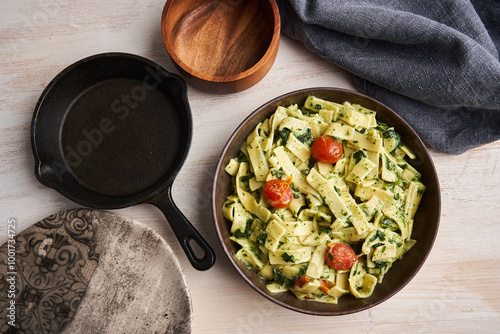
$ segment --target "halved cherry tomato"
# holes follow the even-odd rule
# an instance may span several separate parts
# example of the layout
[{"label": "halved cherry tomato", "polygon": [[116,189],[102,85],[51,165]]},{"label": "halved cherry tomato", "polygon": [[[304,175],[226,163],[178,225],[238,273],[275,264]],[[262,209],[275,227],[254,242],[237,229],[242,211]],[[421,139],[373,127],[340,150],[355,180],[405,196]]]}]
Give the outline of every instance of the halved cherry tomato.
[{"label": "halved cherry tomato", "polygon": [[303,286],[312,280],[309,276],[305,275],[301,275],[303,276],[299,276],[295,281],[294,285],[297,287],[301,287]]},{"label": "halved cherry tomato", "polygon": [[333,164],[337,162],[343,155],[343,151],[342,144],[328,136],[320,136],[314,140],[311,146],[311,153],[314,159],[319,162],[329,164]]},{"label": "halved cherry tomato", "polygon": [[357,257],[354,251],[348,244],[344,243],[337,243],[328,248],[326,255],[326,264],[330,267],[336,270],[345,270],[351,268],[357,260]]},{"label": "halved cherry tomato", "polygon": [[331,290],[328,287],[327,282],[324,280],[320,280],[320,288],[323,292],[327,293]]},{"label": "halved cherry tomato", "polygon": [[268,181],[263,187],[262,194],[266,202],[273,207],[278,209],[287,207],[293,199],[293,193],[290,187],[290,184],[292,180],[292,177],[290,177],[286,180],[281,180],[277,179]]}]

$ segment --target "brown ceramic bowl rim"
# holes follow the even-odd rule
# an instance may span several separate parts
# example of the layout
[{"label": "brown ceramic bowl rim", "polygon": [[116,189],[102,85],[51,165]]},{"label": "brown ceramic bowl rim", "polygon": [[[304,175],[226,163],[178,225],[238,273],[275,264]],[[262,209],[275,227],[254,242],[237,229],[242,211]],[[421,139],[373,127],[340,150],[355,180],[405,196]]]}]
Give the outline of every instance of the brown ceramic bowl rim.
[{"label": "brown ceramic bowl rim", "polygon": [[[368,96],[351,90],[327,87],[318,87],[297,90],[280,96],[269,101],[262,105],[250,114],[236,129],[229,138],[218,159],[214,177],[212,192],[212,214],[217,236],[222,248],[230,263],[243,279],[255,290],[261,295],[275,303],[291,310],[306,314],[322,316],[333,316],[344,315],[358,312],[368,309],[381,303],[393,296],[401,290],[414,278],[425,262],[435,241],[439,227],[441,204],[439,182],[434,164],[423,142],[412,128],[395,112],[380,102]],[[225,244],[226,240],[223,235],[223,226],[229,226],[230,222],[223,218],[224,222],[219,222],[218,215],[223,216],[220,212],[221,208],[216,202],[217,194],[223,185],[219,181],[221,174],[226,173],[224,169],[228,159],[227,155],[229,150],[237,143],[239,148],[243,142],[235,142],[236,138],[241,136],[241,131],[247,127],[249,123],[255,123],[254,126],[272,115],[280,102],[286,99],[298,99],[305,96],[319,93],[337,93],[352,97],[356,97],[377,105],[382,109],[400,122],[398,127],[395,123],[396,132],[401,125],[411,135],[423,155],[416,158],[428,164],[433,184],[433,191],[436,203],[434,209],[435,213],[432,217],[435,221],[434,229],[416,265],[409,269],[409,273],[404,280],[395,286],[391,287],[387,293],[377,299],[368,301],[371,297],[364,303],[361,299],[359,307],[343,310],[323,310],[322,306],[327,309],[329,304],[307,301],[301,303],[314,303],[320,306],[312,310],[287,303],[274,295],[255,285],[247,275],[249,269],[242,265],[227,248]],[[250,127],[243,140],[254,128]],[[376,286],[375,291],[380,287],[383,283]],[[342,297],[337,305],[342,303]],[[396,261],[393,267],[400,262]],[[392,267],[387,275],[391,274]],[[410,250],[407,254],[412,254]]]},{"label": "brown ceramic bowl rim", "polygon": [[167,0],[164,6],[162,14],[161,22],[162,38],[167,51],[174,62],[184,71],[190,75],[205,81],[217,83],[220,82],[232,82],[241,80],[252,75],[258,71],[270,61],[274,61],[273,59],[275,52],[271,46],[276,44],[277,45],[280,38],[281,24],[279,9],[275,1],[276,0],[266,0],[270,5],[272,9],[274,21],[273,24],[273,35],[268,48],[265,53],[258,62],[248,69],[240,73],[229,75],[219,76],[206,74],[198,71],[189,66],[178,57],[173,47],[167,38],[166,23],[167,16],[171,5],[174,0]]}]

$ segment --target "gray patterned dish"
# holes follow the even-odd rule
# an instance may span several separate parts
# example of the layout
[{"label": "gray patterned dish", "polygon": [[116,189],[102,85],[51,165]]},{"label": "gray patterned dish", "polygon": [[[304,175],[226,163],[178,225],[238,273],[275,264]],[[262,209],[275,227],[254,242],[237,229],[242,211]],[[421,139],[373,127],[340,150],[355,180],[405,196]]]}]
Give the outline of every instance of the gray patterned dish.
[{"label": "gray patterned dish", "polygon": [[[8,266],[8,243],[0,247],[0,282],[5,285],[0,287],[0,333],[17,332],[6,321],[10,300],[14,299],[16,303],[15,318],[15,328],[24,333],[139,333],[144,331],[154,333],[190,333],[192,328],[191,301],[186,281],[178,262],[169,245],[155,232],[141,223],[107,211],[78,209],[61,212],[47,217],[16,236],[15,268]],[[9,285],[5,279],[15,276],[15,296],[8,296]]]}]

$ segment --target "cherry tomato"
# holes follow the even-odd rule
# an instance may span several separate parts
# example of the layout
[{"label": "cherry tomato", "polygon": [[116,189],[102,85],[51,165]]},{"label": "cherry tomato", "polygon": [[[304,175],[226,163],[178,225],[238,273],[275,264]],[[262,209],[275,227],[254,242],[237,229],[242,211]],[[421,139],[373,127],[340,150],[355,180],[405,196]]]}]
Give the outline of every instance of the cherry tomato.
[{"label": "cherry tomato", "polygon": [[302,275],[297,278],[294,284],[297,287],[301,287],[303,286],[312,280],[309,276],[305,275]]},{"label": "cherry tomato", "polygon": [[354,251],[348,244],[344,243],[336,243],[330,247],[327,251],[326,256],[326,264],[330,267],[336,270],[345,270],[351,268],[357,260],[357,257]]},{"label": "cherry tomato", "polygon": [[287,207],[293,198],[293,193],[289,185],[292,181],[292,177],[290,177],[286,180],[281,180],[277,179],[269,181],[264,185],[262,190],[262,194],[266,202],[273,207],[278,209]]},{"label": "cherry tomato", "polygon": [[327,293],[331,290],[328,287],[327,282],[324,280],[320,280],[320,288],[323,292]]},{"label": "cherry tomato", "polygon": [[315,160],[322,163],[333,164],[337,162],[341,158],[343,154],[343,149],[341,143],[327,136],[320,136],[314,140],[311,146],[311,153],[314,159]]}]

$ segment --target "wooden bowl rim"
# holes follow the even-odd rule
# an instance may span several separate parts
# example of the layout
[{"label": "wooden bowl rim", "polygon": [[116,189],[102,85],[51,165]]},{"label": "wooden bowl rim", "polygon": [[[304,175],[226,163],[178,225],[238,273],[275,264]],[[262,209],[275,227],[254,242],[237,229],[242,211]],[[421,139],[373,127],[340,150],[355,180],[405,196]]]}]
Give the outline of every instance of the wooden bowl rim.
[{"label": "wooden bowl rim", "polygon": [[178,57],[168,38],[169,33],[166,29],[166,21],[169,9],[173,2],[179,0],[167,0],[163,9],[161,21],[161,28],[163,41],[168,53],[174,62],[184,71],[190,75],[202,80],[215,83],[220,82],[231,82],[251,76],[270,61],[274,61],[275,48],[278,48],[281,29],[281,24],[279,10],[275,0],[266,0],[271,6],[274,20],[273,25],[273,35],[268,48],[265,53],[258,62],[248,69],[240,73],[226,76],[219,76],[209,75],[198,71],[189,66]]},{"label": "wooden bowl rim", "polygon": [[[277,97],[265,103],[256,109],[243,120],[236,128],[227,141],[218,159],[214,175],[213,182],[211,204],[213,222],[219,242],[224,253],[233,267],[248,285],[261,295],[271,301],[285,308],[301,313],[318,316],[337,316],[351,314],[366,310],[380,304],[394,296],[406,286],[418,273],[426,261],[433,247],[439,230],[441,211],[441,194],[438,176],[434,163],[424,143],[418,135],[408,123],[398,114],[382,103],[364,94],[352,90],[330,87],[312,87],[293,91]],[[428,245],[420,261],[411,268],[409,276],[379,298],[370,302],[363,301],[364,305],[350,309],[337,311],[319,310],[314,310],[291,305],[258,287],[243,270],[243,265],[239,265],[234,257],[225,244],[226,241],[222,234],[223,230],[221,225],[228,222],[220,222],[218,218],[221,214],[220,212],[221,208],[217,206],[217,193],[221,186],[218,182],[221,174],[225,172],[223,164],[228,152],[235,144],[235,140],[248,123],[252,122],[255,118],[264,119],[270,116],[273,112],[267,109],[278,102],[287,98],[305,94],[312,94],[319,91],[330,91],[349,95],[354,95],[376,104],[400,121],[417,143],[416,145],[421,148],[424,155],[424,159],[428,163],[434,184],[436,196],[435,217],[435,228],[432,234],[427,241]],[[258,116],[264,113],[266,114],[264,118]]]}]

